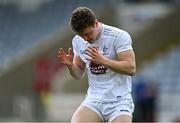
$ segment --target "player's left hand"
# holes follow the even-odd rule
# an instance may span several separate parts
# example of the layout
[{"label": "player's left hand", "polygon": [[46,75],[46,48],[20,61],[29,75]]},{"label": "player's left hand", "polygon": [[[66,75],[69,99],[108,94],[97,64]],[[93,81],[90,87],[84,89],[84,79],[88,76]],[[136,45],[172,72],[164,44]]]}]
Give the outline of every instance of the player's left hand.
[{"label": "player's left hand", "polygon": [[95,47],[88,47],[86,50],[86,55],[90,56],[88,57],[91,57],[86,59],[92,62],[98,64],[102,64],[102,63],[104,59],[104,57],[101,52],[99,48]]}]

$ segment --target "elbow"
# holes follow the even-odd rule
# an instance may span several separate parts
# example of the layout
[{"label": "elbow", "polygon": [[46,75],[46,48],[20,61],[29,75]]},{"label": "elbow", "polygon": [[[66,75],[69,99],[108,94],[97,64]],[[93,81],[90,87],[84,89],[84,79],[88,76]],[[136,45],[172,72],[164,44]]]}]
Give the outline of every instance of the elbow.
[{"label": "elbow", "polygon": [[133,76],[134,75],[136,71],[136,67],[135,66],[131,66],[131,67],[128,72],[128,75]]},{"label": "elbow", "polygon": [[135,70],[133,70],[128,74],[131,76],[133,76],[135,74]]}]

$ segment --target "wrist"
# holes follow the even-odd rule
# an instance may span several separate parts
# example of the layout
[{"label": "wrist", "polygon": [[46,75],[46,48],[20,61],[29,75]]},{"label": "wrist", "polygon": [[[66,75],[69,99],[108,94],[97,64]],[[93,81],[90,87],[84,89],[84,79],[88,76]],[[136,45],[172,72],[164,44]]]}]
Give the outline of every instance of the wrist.
[{"label": "wrist", "polygon": [[72,69],[73,65],[73,64],[74,63],[70,64],[67,65],[68,69]]},{"label": "wrist", "polygon": [[104,56],[101,64],[104,66],[107,66],[108,62],[108,58],[105,57]]}]

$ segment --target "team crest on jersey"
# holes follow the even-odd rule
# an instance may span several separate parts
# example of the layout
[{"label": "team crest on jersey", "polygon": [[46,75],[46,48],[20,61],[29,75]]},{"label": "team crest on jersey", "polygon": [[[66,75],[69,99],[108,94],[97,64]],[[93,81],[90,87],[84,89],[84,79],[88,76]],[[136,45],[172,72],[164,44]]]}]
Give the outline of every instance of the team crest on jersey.
[{"label": "team crest on jersey", "polygon": [[106,51],[108,51],[108,49],[104,44],[103,50],[102,48],[103,54],[104,55],[108,55],[110,53]]},{"label": "team crest on jersey", "polygon": [[96,64],[92,62],[91,62],[89,67],[92,74],[102,74],[106,73],[107,68],[102,65]]}]

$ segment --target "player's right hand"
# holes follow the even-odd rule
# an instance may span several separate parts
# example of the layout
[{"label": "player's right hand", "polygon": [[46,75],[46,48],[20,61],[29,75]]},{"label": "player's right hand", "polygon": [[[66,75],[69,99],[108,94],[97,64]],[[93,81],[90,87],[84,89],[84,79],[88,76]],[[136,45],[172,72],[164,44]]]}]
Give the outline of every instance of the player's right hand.
[{"label": "player's right hand", "polygon": [[61,62],[66,65],[68,66],[72,66],[73,64],[73,57],[72,48],[70,48],[68,49],[68,53],[67,55],[61,47],[58,52],[58,58],[60,61]]}]

